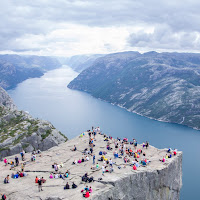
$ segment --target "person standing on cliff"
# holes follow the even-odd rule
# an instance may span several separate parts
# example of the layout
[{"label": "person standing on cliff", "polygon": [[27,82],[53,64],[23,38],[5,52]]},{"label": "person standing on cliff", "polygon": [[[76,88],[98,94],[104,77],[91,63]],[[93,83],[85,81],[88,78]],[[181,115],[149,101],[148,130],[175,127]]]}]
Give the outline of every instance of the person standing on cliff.
[{"label": "person standing on cliff", "polygon": [[19,159],[16,155],[15,158],[15,162],[17,167],[19,164]]},{"label": "person standing on cliff", "polygon": [[5,166],[7,166],[8,161],[7,161],[6,157],[4,160]]},{"label": "person standing on cliff", "polygon": [[95,153],[93,156],[93,164],[95,164]]},{"label": "person standing on cliff", "polygon": [[42,191],[43,191],[42,186],[42,182],[41,177],[38,181],[38,188],[39,192]]}]

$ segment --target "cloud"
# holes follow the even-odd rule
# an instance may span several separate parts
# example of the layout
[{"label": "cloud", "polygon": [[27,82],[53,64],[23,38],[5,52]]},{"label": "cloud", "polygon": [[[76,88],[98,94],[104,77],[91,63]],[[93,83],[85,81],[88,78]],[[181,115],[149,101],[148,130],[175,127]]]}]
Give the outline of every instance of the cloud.
[{"label": "cloud", "polygon": [[36,0],[32,1],[22,0],[16,1],[12,0],[0,1],[0,15],[1,19],[0,28],[0,52],[10,51],[31,52],[42,54],[67,54],[95,52],[104,53],[115,51],[135,49],[133,50],[147,50],[150,48],[165,50],[171,49],[180,50],[183,48],[189,51],[199,50],[199,38],[200,28],[199,24],[200,18],[199,10],[200,4],[199,0],[186,0],[178,1],[170,0],[166,1],[154,0],[145,0],[141,1],[137,0],[65,0]]},{"label": "cloud", "polygon": [[152,33],[147,33],[143,30],[144,31],[139,31],[135,33],[130,34],[128,38],[128,43],[133,47],[137,47],[142,48],[140,47],[145,47],[152,50],[154,49],[165,50],[195,51],[196,49],[196,51],[200,50],[200,33],[196,31],[192,32],[186,31],[173,31],[169,26],[165,25],[158,25],[154,30]]}]

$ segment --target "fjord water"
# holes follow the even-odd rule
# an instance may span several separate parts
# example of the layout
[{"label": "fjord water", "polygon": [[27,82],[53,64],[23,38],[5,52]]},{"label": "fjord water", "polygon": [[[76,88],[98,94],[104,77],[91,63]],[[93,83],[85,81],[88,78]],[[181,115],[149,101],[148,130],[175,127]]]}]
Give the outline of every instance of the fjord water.
[{"label": "fjord water", "polygon": [[181,200],[195,199],[199,199],[200,161],[200,148],[199,144],[200,140],[200,132],[184,126],[173,124],[160,122],[146,118],[130,112],[118,107],[94,98],[88,94],[83,92],[71,90],[67,88],[67,84],[79,74],[75,72],[70,68],[64,65],[62,68],[50,71],[40,78],[31,78],[19,84],[15,89],[8,91],[18,108],[29,112],[32,116],[43,119],[49,120],[52,124],[69,138],[72,138],[78,135],[82,132],[91,128],[91,126],[100,126],[103,132],[114,137],[128,137],[129,139],[136,138],[139,143],[146,141],[158,148],[171,147],[183,151],[183,186],[181,192]]}]

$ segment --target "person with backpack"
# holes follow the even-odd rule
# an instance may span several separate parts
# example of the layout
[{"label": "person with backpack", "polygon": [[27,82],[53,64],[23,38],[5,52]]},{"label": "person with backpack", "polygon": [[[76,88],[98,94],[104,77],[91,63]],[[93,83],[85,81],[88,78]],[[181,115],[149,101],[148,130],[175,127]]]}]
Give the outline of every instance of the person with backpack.
[{"label": "person with backpack", "polygon": [[15,162],[17,167],[19,164],[19,159],[16,155],[15,158]]},{"label": "person with backpack", "polygon": [[70,189],[70,187],[67,181],[65,188],[64,186],[64,191],[66,189]]},{"label": "person with backpack", "polygon": [[72,187],[73,189],[77,188],[77,186],[73,181]]},{"label": "person with backpack", "polygon": [[43,191],[42,186],[42,180],[40,178],[38,181],[38,189],[40,191],[38,192]]}]

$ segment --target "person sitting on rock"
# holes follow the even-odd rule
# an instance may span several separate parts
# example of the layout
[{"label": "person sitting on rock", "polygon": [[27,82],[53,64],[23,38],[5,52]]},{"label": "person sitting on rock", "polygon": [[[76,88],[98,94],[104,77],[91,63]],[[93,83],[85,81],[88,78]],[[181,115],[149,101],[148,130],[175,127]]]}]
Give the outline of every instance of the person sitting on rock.
[{"label": "person sitting on rock", "polygon": [[23,172],[20,172],[19,176],[22,177],[24,176]]},{"label": "person sitting on rock", "polygon": [[90,193],[92,193],[92,189],[90,185],[89,192]]},{"label": "person sitting on rock", "polygon": [[56,175],[55,173],[54,178],[57,179],[59,178],[57,173]]},{"label": "person sitting on rock", "polygon": [[102,155],[100,159],[97,160],[99,161],[103,161],[103,157]]},{"label": "person sitting on rock", "polygon": [[159,161],[165,162],[165,159],[164,155],[162,160]]},{"label": "person sitting on rock", "polygon": [[82,181],[87,182],[88,180],[88,174],[86,172],[85,174],[82,178]]},{"label": "person sitting on rock", "polygon": [[70,187],[67,181],[65,188],[64,186],[64,189],[70,189]]},{"label": "person sitting on rock", "polygon": [[89,191],[89,187],[87,185],[84,189],[85,191]]},{"label": "person sitting on rock", "polygon": [[77,186],[73,181],[72,187],[73,189],[77,188]]},{"label": "person sitting on rock", "polygon": [[79,159],[78,161],[79,165],[81,163],[81,159]]},{"label": "person sitting on rock", "polygon": [[81,162],[84,162],[85,161],[83,157],[82,158]]},{"label": "person sitting on rock", "polygon": [[9,176],[8,174],[6,178],[5,176],[4,183],[5,184],[9,183]]},{"label": "person sitting on rock", "polygon": [[88,177],[88,181],[89,183],[94,181],[94,179],[92,175],[89,179]]},{"label": "person sitting on rock", "polygon": [[52,172],[49,177],[51,179],[53,179],[54,178]]},{"label": "person sitting on rock", "polygon": [[10,170],[14,169],[15,167],[14,162],[12,160],[10,163],[11,167]]},{"label": "person sitting on rock", "polygon": [[65,174],[66,179],[70,174],[70,171],[68,169]]},{"label": "person sitting on rock", "polygon": [[47,180],[42,177],[41,179],[42,183],[45,183],[46,181]]},{"label": "person sitting on rock", "polygon": [[113,166],[110,166],[110,168],[109,172],[112,173],[114,171]]},{"label": "person sitting on rock", "polygon": [[169,153],[173,150],[171,148],[168,148],[167,152]]},{"label": "person sitting on rock", "polygon": [[99,168],[99,164],[97,162],[96,166],[97,170]]},{"label": "person sitting on rock", "polygon": [[41,152],[41,150],[39,148],[37,151],[37,154],[40,154]]},{"label": "person sitting on rock", "polygon": [[77,164],[77,160],[75,160],[72,162],[72,166],[73,165]]},{"label": "person sitting on rock", "polygon": [[87,155],[85,158],[86,161],[89,161],[89,157]]},{"label": "person sitting on rock", "polygon": [[72,151],[76,151],[77,149],[75,145],[74,144],[74,148],[70,150]]},{"label": "person sitting on rock", "polygon": [[90,197],[90,195],[89,191],[86,191],[83,195],[83,197],[88,198]]},{"label": "person sitting on rock", "polygon": [[135,164],[133,166],[133,170],[137,170],[137,168]]},{"label": "person sitting on rock", "polygon": [[175,148],[173,152],[174,154],[175,156],[177,154],[177,150]]}]

